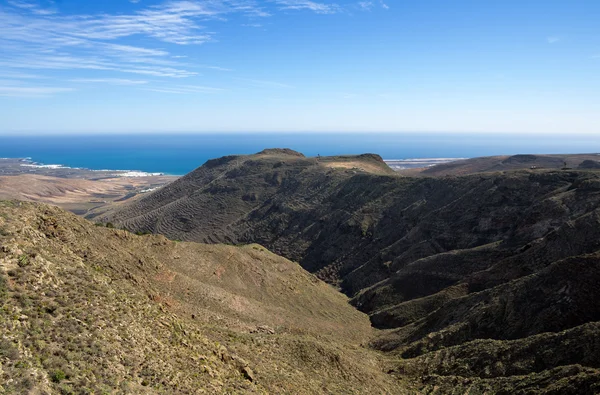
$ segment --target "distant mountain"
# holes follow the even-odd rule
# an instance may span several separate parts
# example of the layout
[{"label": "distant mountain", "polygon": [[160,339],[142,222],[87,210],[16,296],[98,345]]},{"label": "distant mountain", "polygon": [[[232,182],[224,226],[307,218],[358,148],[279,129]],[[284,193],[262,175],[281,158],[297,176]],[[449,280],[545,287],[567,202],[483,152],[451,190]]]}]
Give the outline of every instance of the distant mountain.
[{"label": "distant mountain", "polygon": [[521,170],[529,170],[533,171],[548,170],[559,170],[565,168],[578,168],[585,169],[598,168],[596,164],[600,165],[600,154],[576,154],[554,155],[532,155],[527,155],[499,156],[482,157],[460,160],[435,165],[430,167],[415,169],[402,170],[398,173],[409,176],[432,176],[437,177],[450,175],[455,176],[487,172],[499,172]]},{"label": "distant mountain", "polygon": [[[533,388],[544,388],[553,393],[593,393],[600,389],[598,349],[588,340],[598,335],[600,312],[594,302],[600,295],[600,232],[600,173],[593,170],[549,170],[541,168],[459,176],[410,178],[391,173],[377,156],[306,158],[295,152],[276,150],[253,155],[218,158],[158,191],[127,204],[105,219],[134,231],[161,233],[173,239],[242,244],[255,242],[299,263],[307,270],[342,289],[359,309],[369,314],[374,326],[387,330],[370,344],[402,358],[393,370],[400,378],[408,372],[424,375],[423,390],[451,386],[461,393],[471,388],[476,393],[492,392],[525,393]],[[502,158],[506,166],[540,163],[538,155]],[[564,160],[558,156],[543,163]]]}]

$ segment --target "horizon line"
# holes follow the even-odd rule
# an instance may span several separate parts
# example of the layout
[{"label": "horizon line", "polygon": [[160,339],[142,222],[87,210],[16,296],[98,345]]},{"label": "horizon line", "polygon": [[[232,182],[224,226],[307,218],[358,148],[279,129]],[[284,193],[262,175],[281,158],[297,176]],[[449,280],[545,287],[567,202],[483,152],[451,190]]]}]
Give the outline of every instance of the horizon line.
[{"label": "horizon line", "polygon": [[195,135],[212,135],[269,134],[291,135],[296,134],[329,134],[333,135],[342,134],[351,134],[356,135],[365,134],[396,135],[402,134],[407,135],[427,135],[434,136],[438,135],[449,136],[453,135],[482,137],[491,136],[515,136],[520,137],[539,136],[588,137],[596,137],[600,138],[600,132],[544,132],[530,131],[526,132],[508,131],[441,131],[399,130],[395,131],[387,130],[279,130],[227,130],[181,131],[167,130],[165,131],[51,131],[0,131],[0,136],[20,137],[31,136],[37,137],[42,136],[113,136],[118,135],[122,136],[145,135],[174,135],[178,136]]}]

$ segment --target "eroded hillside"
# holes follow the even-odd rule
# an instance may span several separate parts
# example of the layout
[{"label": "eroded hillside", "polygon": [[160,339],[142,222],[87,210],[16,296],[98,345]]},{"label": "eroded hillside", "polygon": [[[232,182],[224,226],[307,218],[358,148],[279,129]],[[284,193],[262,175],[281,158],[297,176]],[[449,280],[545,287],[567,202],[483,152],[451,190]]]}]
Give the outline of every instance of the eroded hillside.
[{"label": "eroded hillside", "polygon": [[351,307],[344,296],[288,260],[275,255],[258,245],[240,247],[204,245],[171,241],[161,236],[137,236],[125,231],[99,227],[54,207],[29,203],[0,202],[0,367],[0,392],[9,394],[40,393],[404,393],[408,386],[387,373],[391,366],[381,355],[362,346],[373,336],[368,317]]},{"label": "eroded hillside", "polygon": [[[277,253],[299,262],[305,269],[338,286],[352,298],[352,303],[370,316],[373,325],[387,330],[370,344],[399,358],[397,372],[417,372],[430,374],[424,391],[451,384],[460,393],[470,388],[477,392],[498,391],[505,385],[524,391],[537,387],[560,393],[594,393],[589,389],[599,381],[597,349],[585,339],[597,335],[600,312],[593,303],[599,296],[598,277],[600,174],[594,170],[523,171],[438,178],[407,178],[354,166],[350,168],[323,166],[330,158],[305,158],[294,152],[275,151],[265,155],[227,157],[212,161],[167,187],[125,207],[111,218],[131,230],[162,233],[173,239],[236,243],[258,242]],[[550,357],[562,353],[566,344],[580,352],[565,358]],[[350,161],[378,163],[377,156],[360,156]]]}]

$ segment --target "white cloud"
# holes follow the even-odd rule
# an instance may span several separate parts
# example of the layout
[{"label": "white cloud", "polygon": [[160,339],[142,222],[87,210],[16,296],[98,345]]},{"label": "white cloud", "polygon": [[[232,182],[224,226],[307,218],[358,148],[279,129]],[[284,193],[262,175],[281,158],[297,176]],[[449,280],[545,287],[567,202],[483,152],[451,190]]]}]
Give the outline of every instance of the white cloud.
[{"label": "white cloud", "polygon": [[[50,0],[8,0],[0,6],[0,75],[12,79],[11,74],[22,74],[17,80],[25,79],[24,75],[51,74],[47,70],[77,70],[82,78],[71,81],[81,83],[104,83],[114,85],[137,85],[145,82],[127,78],[99,78],[98,72],[104,71],[158,78],[182,78],[198,76],[200,68],[221,71],[233,71],[225,67],[193,63],[187,60],[185,55],[172,55],[170,51],[175,46],[199,45],[215,40],[216,33],[206,25],[217,23],[226,23],[230,14],[246,17],[249,23],[244,26],[263,27],[256,19],[272,16],[272,10],[307,10],[322,14],[331,14],[343,10],[338,4],[305,0],[185,0],[165,0],[157,5],[149,5],[138,0],[129,0],[139,4],[134,11],[123,13],[111,13],[66,15],[58,13],[56,7],[61,3]],[[40,96],[63,92],[67,88],[29,87],[21,95]],[[170,87],[160,89],[174,93],[195,93],[212,91],[206,87]],[[288,85],[272,81],[246,80],[247,84],[259,87],[282,88],[293,88]],[[132,37],[143,45],[130,45]],[[29,74],[19,70],[38,70]]]},{"label": "white cloud", "polygon": [[[121,17],[109,18],[113,21],[106,24],[106,15],[96,19],[89,17],[72,17],[23,15],[0,9],[0,50],[3,54],[0,64],[6,68],[47,69],[69,69],[110,70],[166,77],[186,77],[198,74],[179,62],[168,59],[169,52],[159,48],[147,48],[121,44],[115,40],[135,34],[143,34],[143,28],[130,22],[122,23]],[[171,27],[163,34],[159,34],[160,24],[156,23],[150,33],[167,39],[192,40],[191,36],[177,37],[177,28]],[[195,35],[194,40],[201,36]]]},{"label": "white cloud", "polygon": [[255,17],[268,15],[252,0],[215,0],[195,1],[185,0],[169,1],[157,6],[146,7],[136,12],[127,14],[71,15],[41,15],[36,4],[22,0],[11,0],[9,4],[14,8],[0,7],[0,51],[4,54],[0,60],[4,67],[36,69],[71,69],[110,70],[166,77],[183,77],[197,75],[189,66],[173,58],[166,49],[124,45],[121,40],[133,36],[144,36],[170,44],[185,45],[197,45],[213,40],[214,32],[203,30],[202,21],[217,20],[230,13],[239,13]]}]

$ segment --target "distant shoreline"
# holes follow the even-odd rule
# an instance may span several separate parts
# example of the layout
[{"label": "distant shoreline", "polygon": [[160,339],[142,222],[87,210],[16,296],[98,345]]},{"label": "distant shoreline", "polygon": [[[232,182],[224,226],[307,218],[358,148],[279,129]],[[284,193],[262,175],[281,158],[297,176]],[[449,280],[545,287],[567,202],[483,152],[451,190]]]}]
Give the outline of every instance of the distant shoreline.
[{"label": "distant shoreline", "polygon": [[39,202],[57,205],[82,216],[100,213],[116,204],[121,204],[142,195],[156,190],[171,182],[175,181],[178,177],[165,175],[161,173],[152,173],[133,170],[97,170],[73,167],[57,164],[45,164],[33,161],[32,158],[0,158],[0,200],[7,200],[14,199]]},{"label": "distant shoreline", "polygon": [[[164,172],[149,172],[138,170],[112,169],[93,169],[82,167],[74,167],[61,164],[47,164],[35,161],[30,157],[23,157],[21,158],[0,158],[0,175],[21,174],[31,173],[36,174],[47,174],[42,170],[69,171],[88,173],[89,172],[93,173],[97,176],[110,177],[153,177],[157,176],[174,177],[180,177],[184,174],[171,174]],[[384,159],[384,162],[391,168],[395,170],[404,170],[430,167],[441,164],[467,159],[468,158],[409,158],[405,159]],[[1,171],[7,164],[12,166],[12,172],[8,173]],[[17,170],[17,166],[23,168],[37,169],[41,171],[21,171]],[[199,162],[198,166],[202,165]]]},{"label": "distant shoreline", "polygon": [[[31,157],[26,157],[22,158],[0,158],[0,175],[35,174],[45,174],[49,171],[62,171],[67,174],[80,173],[93,173],[97,176],[110,177],[162,177],[178,177],[181,175],[173,175],[162,172],[147,172],[138,170],[108,169],[92,169],[81,167],[75,167],[59,164],[45,164],[41,162],[34,161]],[[19,171],[24,168],[33,170],[31,171]]]},{"label": "distant shoreline", "polygon": [[[368,153],[377,154],[397,167],[409,167],[412,159],[466,158],[527,153],[548,154],[576,153],[600,150],[600,138],[558,140],[554,139],[508,138],[504,136],[449,136],[381,134],[317,134],[309,136],[298,134],[250,134],[206,135],[111,135],[49,136],[26,137],[22,136],[4,136],[0,145],[0,157],[17,158],[29,157],[40,164],[61,164],[65,166],[92,169],[124,169],[169,175],[184,175],[199,167],[208,160],[230,155],[247,155],[256,153],[268,148],[290,148],[309,157],[322,156],[353,155]],[[419,162],[412,165],[426,166],[436,162],[426,163]],[[395,159],[404,161],[399,163],[393,163]]]},{"label": "distant shoreline", "polygon": [[411,159],[384,159],[384,162],[391,168],[397,171],[402,170],[414,169],[431,167],[436,165],[448,163],[456,161],[468,159],[469,158],[413,158]]}]

